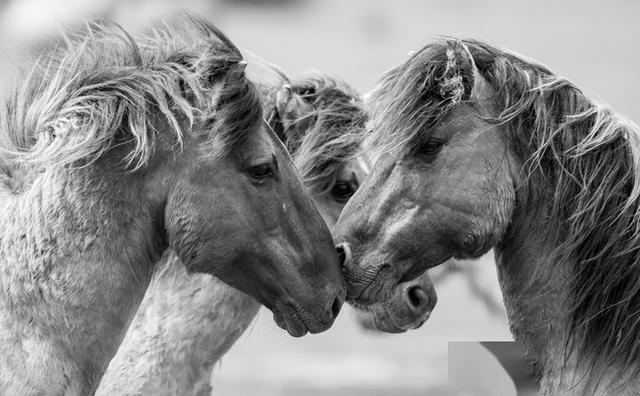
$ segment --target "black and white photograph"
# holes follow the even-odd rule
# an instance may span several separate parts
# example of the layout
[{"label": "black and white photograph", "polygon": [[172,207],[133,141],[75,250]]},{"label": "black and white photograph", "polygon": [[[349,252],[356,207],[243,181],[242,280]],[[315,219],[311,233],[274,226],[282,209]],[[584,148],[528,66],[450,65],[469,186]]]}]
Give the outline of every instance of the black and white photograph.
[{"label": "black and white photograph", "polygon": [[640,126],[640,2],[636,0],[459,0],[0,0],[0,396],[629,396],[640,395]]}]

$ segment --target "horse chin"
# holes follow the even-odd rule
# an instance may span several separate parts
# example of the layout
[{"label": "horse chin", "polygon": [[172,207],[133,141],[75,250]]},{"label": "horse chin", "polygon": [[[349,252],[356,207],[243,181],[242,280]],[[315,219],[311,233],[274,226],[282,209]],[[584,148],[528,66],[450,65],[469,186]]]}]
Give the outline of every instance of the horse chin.
[{"label": "horse chin", "polygon": [[393,323],[391,323],[382,321],[378,322],[375,318],[374,323],[375,327],[377,330],[385,333],[398,334],[404,333],[410,329],[401,328]]},{"label": "horse chin", "polygon": [[294,307],[285,308],[283,309],[273,309],[273,317],[276,324],[282,329],[287,331],[292,337],[301,337],[307,334],[311,330],[297,312]]},{"label": "horse chin", "polygon": [[399,333],[403,333],[412,328],[413,327],[402,326],[395,322],[391,315],[385,310],[373,313],[373,323],[375,328],[380,331],[388,333],[392,333],[396,334]]},{"label": "horse chin", "polygon": [[372,307],[368,313],[371,319],[368,327],[387,333],[401,333],[421,327],[429,318],[431,313],[431,309],[425,312],[416,313],[412,311],[408,311],[405,307],[397,307],[392,304],[388,306],[385,305],[381,306],[376,305]]},{"label": "horse chin", "polygon": [[397,334],[406,332],[410,330],[416,329],[423,325],[429,318],[429,314],[424,315],[417,320],[409,318],[395,318],[388,310],[377,306],[369,307],[369,309],[359,306],[355,306],[359,316],[358,319],[362,327],[366,330]]}]

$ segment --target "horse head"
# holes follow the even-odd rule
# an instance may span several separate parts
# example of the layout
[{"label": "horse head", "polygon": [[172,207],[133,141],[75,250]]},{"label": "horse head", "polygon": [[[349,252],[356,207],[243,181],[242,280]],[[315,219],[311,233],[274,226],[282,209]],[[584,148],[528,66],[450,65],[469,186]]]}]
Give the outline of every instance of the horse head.
[{"label": "horse head", "polygon": [[498,127],[488,120],[493,114],[493,90],[478,71],[470,54],[462,43],[453,40],[445,47],[429,46],[413,55],[411,59],[388,74],[373,95],[373,130],[366,140],[377,160],[369,176],[345,208],[334,230],[334,236],[345,259],[348,298],[364,305],[388,299],[398,284],[414,279],[428,269],[452,258],[478,257],[493,247],[503,234],[511,217],[515,199],[512,173],[504,155],[506,147]]},{"label": "horse head", "polygon": [[[371,165],[367,155],[362,148],[362,141],[365,135],[368,118],[359,95],[343,81],[323,75],[315,74],[306,78],[286,83],[277,91],[273,105],[268,117],[272,126],[288,148],[317,208],[330,228],[334,226],[344,207],[368,175]],[[386,332],[399,332],[418,327],[428,319],[437,301],[435,290],[428,274],[424,274],[417,279],[399,285],[390,299],[368,309],[361,316],[363,322]]]}]

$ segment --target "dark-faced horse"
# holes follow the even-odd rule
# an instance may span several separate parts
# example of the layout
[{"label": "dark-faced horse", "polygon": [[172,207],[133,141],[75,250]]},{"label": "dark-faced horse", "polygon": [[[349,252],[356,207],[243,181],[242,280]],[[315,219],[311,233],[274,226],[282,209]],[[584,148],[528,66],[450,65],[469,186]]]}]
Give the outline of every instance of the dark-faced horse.
[{"label": "dark-faced horse", "polygon": [[[345,205],[370,171],[370,161],[362,146],[362,132],[366,130],[367,116],[364,112],[359,95],[344,82],[324,75],[316,75],[283,86],[275,95],[267,95],[267,103],[274,102],[266,116],[270,124],[285,143],[315,203],[326,222],[332,228]],[[438,299],[430,276],[425,273],[417,279],[404,282],[394,289],[392,296],[371,306],[352,303],[357,310],[361,323],[386,332],[397,333],[420,327],[429,317]]]},{"label": "dark-faced horse", "polygon": [[[253,298],[211,276],[194,274],[189,275],[175,255],[167,254],[153,278],[138,312],[121,346],[101,382],[98,393],[106,395],[128,393],[165,394],[211,394],[211,372],[215,365],[252,322],[260,306]],[[293,159],[312,198],[327,224],[333,225],[345,204],[366,176],[368,163],[361,150],[367,117],[360,97],[350,86],[338,79],[319,73],[291,81],[280,71],[278,84],[257,83],[262,94],[265,114],[268,122],[288,148]],[[429,278],[425,278],[402,285],[392,300],[372,306],[363,316],[383,330],[398,332],[417,327],[426,321],[437,299]]]},{"label": "dark-faced horse", "polygon": [[640,356],[640,139],[638,127],[586,97],[578,87],[540,64],[480,42],[444,39],[430,44],[385,75],[372,98],[373,129],[367,140],[377,159],[372,172],[344,209],[333,234],[347,254],[348,297],[366,305],[387,297],[397,285],[451,258],[476,258],[493,248],[512,333],[525,346],[544,394],[638,394]]},{"label": "dark-faced horse", "polygon": [[270,309],[289,332],[296,335],[327,330],[334,321],[344,297],[344,284],[331,235],[308,195],[285,148],[264,122],[259,92],[245,76],[241,53],[220,31],[203,20],[183,16],[145,38],[134,39],[118,29],[91,24],[86,33],[68,38],[66,45],[40,58],[0,107],[0,201],[2,225],[0,241],[0,394],[91,394],[120,343],[140,303],[161,255],[170,248],[189,271],[210,274],[245,292]]}]

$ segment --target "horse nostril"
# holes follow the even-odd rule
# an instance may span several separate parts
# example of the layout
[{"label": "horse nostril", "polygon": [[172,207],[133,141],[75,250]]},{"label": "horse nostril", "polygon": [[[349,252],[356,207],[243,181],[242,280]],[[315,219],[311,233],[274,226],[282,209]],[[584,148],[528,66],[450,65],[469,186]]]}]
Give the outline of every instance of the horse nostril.
[{"label": "horse nostril", "polygon": [[350,257],[350,253],[348,245],[345,243],[343,243],[336,246],[336,250],[339,258],[340,264],[342,267],[346,264]]},{"label": "horse nostril", "polygon": [[336,318],[338,315],[341,309],[342,303],[343,303],[341,298],[340,297],[336,297],[333,302],[331,309],[332,318]]},{"label": "horse nostril", "polygon": [[344,250],[345,249],[341,246],[337,246],[336,249],[339,258],[340,264],[341,265],[343,265],[346,257]]},{"label": "horse nostril", "polygon": [[414,310],[418,311],[427,306],[429,302],[429,297],[426,291],[420,287],[415,286],[408,289],[406,293],[407,301],[410,307]]}]

